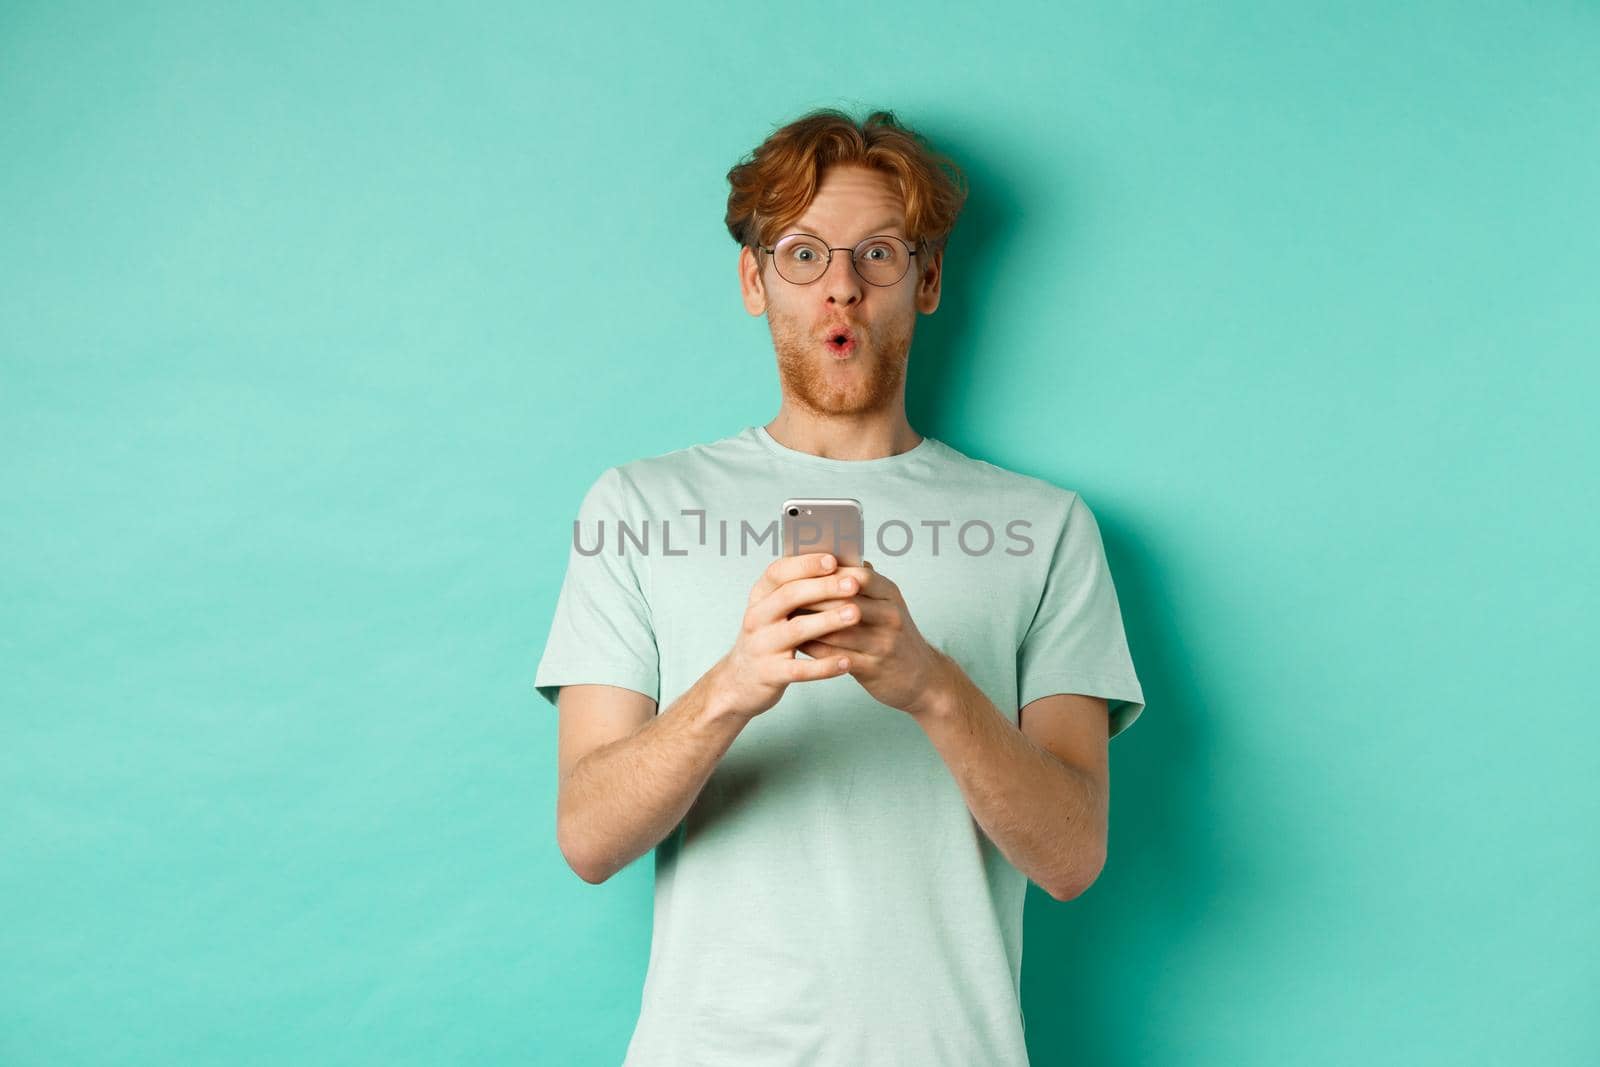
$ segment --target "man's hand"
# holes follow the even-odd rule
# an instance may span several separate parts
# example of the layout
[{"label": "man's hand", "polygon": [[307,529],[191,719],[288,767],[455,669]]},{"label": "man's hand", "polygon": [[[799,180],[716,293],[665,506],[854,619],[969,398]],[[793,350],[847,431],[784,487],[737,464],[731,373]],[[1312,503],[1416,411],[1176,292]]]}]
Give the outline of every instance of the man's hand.
[{"label": "man's hand", "polygon": [[853,604],[861,608],[861,623],[800,644],[797,649],[826,663],[847,656],[850,672],[877,701],[916,716],[922,712],[946,681],[949,658],[928,643],[917,628],[898,587],[864,560],[862,567],[839,567],[840,577],[854,576],[860,578],[860,594],[816,602],[814,606],[829,614]]},{"label": "man's hand", "polygon": [[[852,573],[842,576],[835,557],[821,552],[778,557],[752,587],[740,631],[732,648],[712,669],[714,698],[733,713],[752,718],[776,705],[789,683],[838,676],[846,672],[854,655],[844,651],[810,660],[795,657],[795,649],[806,642],[848,626],[858,619],[863,608],[852,602],[828,599],[852,594],[861,584],[860,568],[842,568]],[[826,600],[828,609],[789,617],[800,606],[816,606]]]}]

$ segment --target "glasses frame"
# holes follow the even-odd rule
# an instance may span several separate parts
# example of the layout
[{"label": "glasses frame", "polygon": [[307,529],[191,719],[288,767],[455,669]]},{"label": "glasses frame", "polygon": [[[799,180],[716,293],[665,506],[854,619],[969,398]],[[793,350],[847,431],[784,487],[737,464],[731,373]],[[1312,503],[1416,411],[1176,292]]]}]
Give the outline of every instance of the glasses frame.
[{"label": "glasses frame", "polygon": [[[827,275],[835,251],[844,251],[848,253],[852,270],[864,283],[878,287],[891,287],[900,283],[910,271],[911,261],[926,243],[920,240],[914,245],[907,240],[892,234],[875,234],[864,238],[853,247],[831,247],[818,235],[802,231],[782,235],[771,248],[757,244],[756,248],[768,255],[776,273],[788,284],[801,286],[814,284]],[[777,267],[775,259],[776,244],[795,236],[812,238],[822,245],[828,254],[823,269],[817,277],[805,282],[795,282],[785,277]],[[874,282],[866,278],[857,265],[856,252],[863,245],[871,241],[883,239],[894,240],[906,246],[908,255],[905,271],[892,282]]]}]

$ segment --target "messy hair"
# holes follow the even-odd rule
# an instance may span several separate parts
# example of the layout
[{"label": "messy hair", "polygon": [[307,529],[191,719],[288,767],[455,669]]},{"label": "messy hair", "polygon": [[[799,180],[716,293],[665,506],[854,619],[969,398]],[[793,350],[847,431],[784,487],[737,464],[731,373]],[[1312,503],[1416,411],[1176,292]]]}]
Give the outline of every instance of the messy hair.
[{"label": "messy hair", "polygon": [[933,250],[942,250],[967,197],[966,177],[950,158],[933,150],[922,136],[899,122],[891,111],[876,110],[859,123],[837,108],[818,108],[777,129],[727,174],[731,188],[724,222],[736,242],[751,247],[770,245],[783,228],[805,214],[829,166],[855,164],[885,172],[895,179],[904,205],[908,238]]}]

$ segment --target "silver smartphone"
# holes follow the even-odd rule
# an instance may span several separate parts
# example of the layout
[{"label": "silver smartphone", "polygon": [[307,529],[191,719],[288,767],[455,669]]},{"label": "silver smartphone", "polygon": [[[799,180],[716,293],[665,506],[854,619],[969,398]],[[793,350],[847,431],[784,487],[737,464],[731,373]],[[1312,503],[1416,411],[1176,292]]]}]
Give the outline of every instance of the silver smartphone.
[{"label": "silver smartphone", "polygon": [[[832,553],[840,565],[861,566],[864,555],[864,525],[861,502],[853,498],[793,498],[783,502],[781,513],[784,555],[795,555],[820,552]],[[790,614],[813,613],[816,609],[802,606]]]},{"label": "silver smartphone", "polygon": [[783,552],[788,555],[822,552],[832,553],[841,565],[860,566],[864,557],[863,518],[861,502],[852,498],[793,498],[785,501],[782,508]]}]

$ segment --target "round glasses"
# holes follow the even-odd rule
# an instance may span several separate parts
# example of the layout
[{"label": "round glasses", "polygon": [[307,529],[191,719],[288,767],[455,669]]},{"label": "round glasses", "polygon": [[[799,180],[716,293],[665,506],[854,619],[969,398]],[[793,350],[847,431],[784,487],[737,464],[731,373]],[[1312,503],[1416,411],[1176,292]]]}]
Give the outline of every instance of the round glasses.
[{"label": "round glasses", "polygon": [[794,284],[801,285],[813,283],[827,272],[834,250],[849,253],[855,272],[865,281],[876,286],[892,286],[905,275],[916,252],[912,245],[900,238],[889,235],[877,235],[866,238],[853,248],[831,248],[820,238],[810,234],[796,233],[783,237],[772,248],[756,246],[772,257],[772,262],[780,277]]}]

